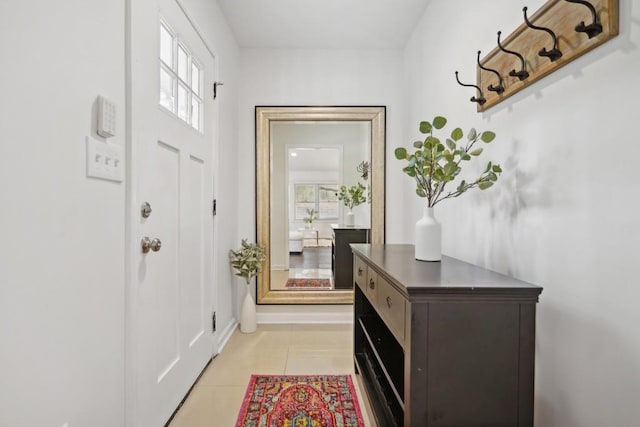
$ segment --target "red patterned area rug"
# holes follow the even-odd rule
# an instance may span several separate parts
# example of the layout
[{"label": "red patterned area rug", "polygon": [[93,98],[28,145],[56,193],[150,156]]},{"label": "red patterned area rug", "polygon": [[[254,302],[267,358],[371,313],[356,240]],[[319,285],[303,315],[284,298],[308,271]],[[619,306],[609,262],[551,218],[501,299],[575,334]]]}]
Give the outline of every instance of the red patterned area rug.
[{"label": "red patterned area rug", "polygon": [[331,280],[327,278],[320,279],[316,278],[312,279],[304,278],[289,278],[284,286],[287,288],[303,288],[326,289],[331,289]]},{"label": "red patterned area rug", "polygon": [[252,375],[243,402],[235,427],[365,427],[352,380],[350,375]]}]

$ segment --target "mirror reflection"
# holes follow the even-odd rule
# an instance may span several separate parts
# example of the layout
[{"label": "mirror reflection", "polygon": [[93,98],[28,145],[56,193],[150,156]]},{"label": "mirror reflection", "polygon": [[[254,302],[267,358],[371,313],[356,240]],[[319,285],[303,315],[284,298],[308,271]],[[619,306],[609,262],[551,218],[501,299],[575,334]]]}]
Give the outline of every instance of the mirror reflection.
[{"label": "mirror reflection", "polygon": [[270,196],[271,215],[270,234],[271,274],[270,289],[276,291],[299,291],[308,292],[352,289],[351,271],[351,256],[348,243],[367,242],[371,223],[369,171],[371,138],[371,123],[367,121],[344,121],[340,122],[320,121],[273,121],[270,126],[271,180]]},{"label": "mirror reflection", "polygon": [[353,302],[352,267],[353,259],[349,244],[365,242],[384,243],[385,107],[360,106],[342,107],[256,106],[256,242],[267,249],[265,264],[257,279],[257,304],[349,304]]}]

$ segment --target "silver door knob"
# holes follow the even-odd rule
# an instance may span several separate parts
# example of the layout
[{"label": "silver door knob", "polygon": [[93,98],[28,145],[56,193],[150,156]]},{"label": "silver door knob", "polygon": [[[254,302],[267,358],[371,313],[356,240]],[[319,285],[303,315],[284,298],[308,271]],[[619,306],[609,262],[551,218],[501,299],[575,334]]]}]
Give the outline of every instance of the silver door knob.
[{"label": "silver door knob", "polygon": [[155,238],[151,240],[150,246],[152,251],[157,252],[161,249],[161,244],[162,246],[161,240],[157,238]]},{"label": "silver door knob", "polygon": [[160,239],[156,238],[152,239],[146,236],[141,239],[141,245],[142,251],[143,253],[147,253],[151,250],[155,252],[158,252],[161,248],[161,243]]},{"label": "silver door knob", "polygon": [[141,206],[141,214],[142,218],[147,218],[151,215],[152,211],[152,209],[149,203],[147,202],[143,202]]}]

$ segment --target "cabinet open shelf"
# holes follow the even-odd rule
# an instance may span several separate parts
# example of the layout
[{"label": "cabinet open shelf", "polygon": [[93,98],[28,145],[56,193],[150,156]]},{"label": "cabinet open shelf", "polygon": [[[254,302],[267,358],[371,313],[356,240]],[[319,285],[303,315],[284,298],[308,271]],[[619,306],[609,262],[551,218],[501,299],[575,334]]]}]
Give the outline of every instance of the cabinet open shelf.
[{"label": "cabinet open shelf", "polygon": [[385,381],[379,369],[380,367],[367,349],[360,353],[355,353],[355,360],[362,378],[367,387],[366,391],[371,402],[371,406],[375,413],[375,417],[382,426],[392,426],[394,427],[403,426],[404,413],[398,402]]},{"label": "cabinet open shelf", "polygon": [[358,319],[367,341],[368,347],[385,378],[394,396],[404,411],[404,403],[403,399],[404,391],[404,353],[399,345],[383,323],[377,317],[371,316],[363,316]]},{"label": "cabinet open shelf", "polygon": [[360,287],[355,287],[359,306],[358,314],[355,324],[355,364],[364,381],[367,385],[366,390],[376,417],[383,426],[404,426],[404,350],[381,319],[377,315],[373,307],[363,295]]}]

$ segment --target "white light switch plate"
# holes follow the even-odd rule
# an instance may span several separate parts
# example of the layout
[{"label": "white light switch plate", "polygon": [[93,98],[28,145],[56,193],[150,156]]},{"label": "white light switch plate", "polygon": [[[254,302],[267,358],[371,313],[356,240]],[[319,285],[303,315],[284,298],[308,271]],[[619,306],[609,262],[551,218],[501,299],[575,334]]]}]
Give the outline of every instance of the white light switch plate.
[{"label": "white light switch plate", "polygon": [[121,146],[113,143],[103,142],[89,136],[86,137],[87,167],[87,176],[97,178],[119,182],[123,181],[123,173],[124,169],[123,158],[123,150]]}]

